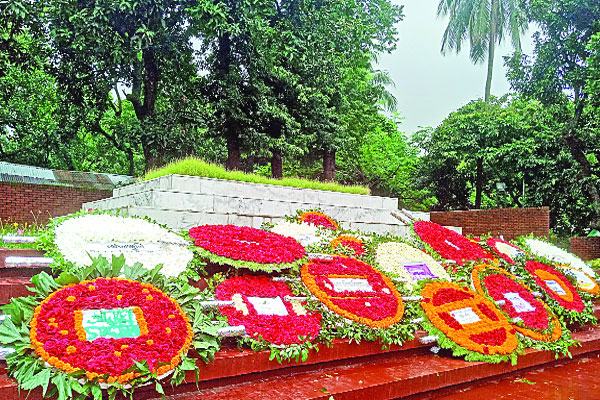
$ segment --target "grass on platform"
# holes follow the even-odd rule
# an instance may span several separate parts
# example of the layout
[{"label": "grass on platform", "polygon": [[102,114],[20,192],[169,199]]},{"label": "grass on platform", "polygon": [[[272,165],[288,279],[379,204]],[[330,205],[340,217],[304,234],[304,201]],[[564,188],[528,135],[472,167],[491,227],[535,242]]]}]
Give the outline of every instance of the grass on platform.
[{"label": "grass on platform", "polygon": [[365,195],[369,195],[369,188],[362,186],[347,186],[331,182],[323,182],[297,178],[292,178],[274,179],[255,174],[250,174],[238,171],[228,171],[220,165],[212,164],[196,158],[188,158],[171,163],[162,168],[149,171],[143,178],[143,180],[148,180],[167,175],[172,174],[186,175],[229,180],[291,187],[357,194]]}]

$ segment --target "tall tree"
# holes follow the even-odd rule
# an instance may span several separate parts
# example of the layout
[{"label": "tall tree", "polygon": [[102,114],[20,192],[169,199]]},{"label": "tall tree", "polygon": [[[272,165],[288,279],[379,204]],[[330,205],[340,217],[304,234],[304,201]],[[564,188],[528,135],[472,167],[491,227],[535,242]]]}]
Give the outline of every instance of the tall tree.
[{"label": "tall tree", "polygon": [[594,146],[597,130],[590,130],[589,126],[597,119],[597,115],[590,109],[589,92],[594,90],[593,80],[594,64],[587,61],[592,54],[593,37],[600,32],[600,7],[597,0],[531,0],[527,3],[530,20],[536,23],[540,30],[534,34],[535,48],[535,58],[516,55],[509,61],[509,79],[513,88],[527,96],[536,98],[546,105],[563,109],[563,115],[568,115],[560,133],[563,142],[580,169],[580,185],[587,195],[589,207],[593,210],[593,217],[590,222],[591,227],[600,227],[600,170],[594,161],[597,150]]},{"label": "tall tree", "polygon": [[[480,63],[487,59],[487,72],[484,99],[487,103],[490,99],[494,57],[496,46],[502,42],[507,33],[517,54],[521,52],[520,37],[527,27],[527,21],[524,0],[440,0],[437,12],[438,16],[449,16],[449,21],[442,40],[442,53],[453,49],[458,53],[462,49],[463,43],[468,39],[470,47],[470,58],[475,63]],[[479,158],[477,162],[476,197],[475,208],[481,208],[482,189],[484,181],[483,170],[483,159]]]}]

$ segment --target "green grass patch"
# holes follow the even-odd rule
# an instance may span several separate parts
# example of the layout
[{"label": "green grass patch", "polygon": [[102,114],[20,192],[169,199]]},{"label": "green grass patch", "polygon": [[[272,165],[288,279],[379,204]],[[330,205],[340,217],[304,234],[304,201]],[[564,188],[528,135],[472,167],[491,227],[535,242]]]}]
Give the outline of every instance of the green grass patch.
[{"label": "green grass patch", "polygon": [[323,182],[297,178],[292,178],[274,179],[255,174],[250,174],[238,171],[228,171],[220,165],[212,164],[196,158],[185,158],[185,159],[171,163],[159,169],[149,171],[143,178],[144,181],[172,174],[195,176],[220,179],[246,182],[282,186],[329,191],[366,195],[369,195],[369,188],[362,186],[347,186],[331,182]]}]

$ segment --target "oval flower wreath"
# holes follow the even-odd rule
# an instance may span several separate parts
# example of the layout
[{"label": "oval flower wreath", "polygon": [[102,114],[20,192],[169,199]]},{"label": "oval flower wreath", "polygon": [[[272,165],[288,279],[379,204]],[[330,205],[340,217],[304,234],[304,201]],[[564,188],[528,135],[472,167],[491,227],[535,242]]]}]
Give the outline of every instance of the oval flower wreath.
[{"label": "oval flower wreath", "polygon": [[377,271],[371,266],[353,258],[342,256],[333,256],[329,259],[321,258],[311,260],[301,267],[301,278],[307,289],[323,303],[327,308],[344,317],[368,326],[378,328],[386,328],[400,321],[404,312],[404,307],[401,296],[389,278]]},{"label": "oval flower wreath", "polygon": [[322,227],[326,229],[334,230],[334,231],[339,229],[339,227],[335,220],[323,213],[316,211],[308,211],[301,214],[298,218],[300,222]]},{"label": "oval flower wreath", "polygon": [[479,244],[472,241],[460,234],[435,223],[428,221],[415,221],[413,225],[415,232],[421,240],[443,259],[454,260],[457,264],[462,265],[466,261],[473,261],[481,259],[495,259],[492,255],[483,250]]},{"label": "oval flower wreath", "polygon": [[526,270],[530,273],[540,287],[563,308],[569,311],[583,312],[585,306],[580,296],[575,288],[567,278],[560,272],[554,268],[536,261],[527,261],[525,265]]},{"label": "oval flower wreath", "polygon": [[426,319],[422,324],[429,333],[438,336],[437,341],[441,347],[452,349],[454,355],[465,355],[466,360],[494,362],[501,362],[509,359],[516,364],[516,352],[519,344],[516,336],[516,332],[511,326],[506,318],[491,301],[477,293],[451,282],[434,281],[425,284],[421,291],[422,299],[421,304]]},{"label": "oval flower wreath", "polygon": [[600,295],[600,288],[598,284],[594,279],[584,272],[574,268],[564,265],[557,265],[564,273],[566,275],[572,276],[575,280],[578,289],[582,291],[596,296]]},{"label": "oval flower wreath", "polygon": [[[121,278],[100,278],[89,281],[84,281],[61,288],[51,294],[37,306],[30,324],[30,338],[35,352],[47,363],[70,374],[82,369],[89,380],[105,376],[108,383],[125,383],[137,377],[133,372],[125,373],[137,361],[145,360],[151,370],[161,375],[171,370],[180,362],[182,354],[186,353],[192,341],[193,333],[188,318],[174,299],[150,284]],[[115,323],[111,330],[102,329],[102,324]],[[102,312],[110,312],[111,316],[104,322]]]},{"label": "oval flower wreath", "polygon": [[412,290],[418,281],[426,279],[438,279],[450,281],[451,279],[445,269],[432,257],[423,251],[419,250],[404,243],[390,242],[379,244],[376,251],[376,262],[380,269],[391,276],[396,277],[403,281],[407,284],[409,290]]},{"label": "oval flower wreath", "polygon": [[221,306],[220,311],[226,317],[229,324],[233,326],[242,325],[246,328],[246,333],[253,338],[261,338],[266,341],[278,345],[290,345],[314,340],[319,334],[321,318],[321,314],[304,309],[305,302],[287,300],[286,296],[294,296],[285,282],[277,282],[265,276],[240,276],[231,278],[219,284],[216,290],[216,299],[221,300],[233,300],[234,304],[230,306]]},{"label": "oval flower wreath", "polygon": [[352,250],[355,256],[359,256],[365,253],[366,249],[363,241],[357,238],[347,235],[343,235],[336,238],[330,242],[330,246],[334,249],[340,246],[344,246]]},{"label": "oval flower wreath", "polygon": [[516,264],[514,258],[525,255],[525,251],[519,247],[507,241],[501,239],[495,238],[488,238],[485,242],[492,252],[496,255],[503,259],[507,262],[512,265]]},{"label": "oval flower wreath", "polygon": [[522,243],[524,248],[529,248],[530,252],[540,258],[541,263],[548,261],[552,264],[556,263],[561,264],[566,264],[573,268],[580,270],[592,277],[596,277],[594,270],[578,257],[550,243],[548,243],[542,240],[531,238],[518,238],[519,242]]},{"label": "oval flower wreath", "polygon": [[191,228],[189,232],[190,237],[195,240],[196,251],[201,257],[222,265],[230,265],[235,267],[268,272],[277,271],[298,266],[303,263],[306,253],[304,247],[293,238],[249,227],[242,227],[231,225],[205,225]]},{"label": "oval flower wreath", "polygon": [[481,264],[474,267],[472,271],[472,283],[478,293],[489,296],[496,302],[505,302],[499,308],[510,318],[521,318],[522,322],[513,323],[513,327],[522,334],[537,341],[548,342],[556,341],[561,337],[562,331],[560,322],[547,305],[534,297],[530,289],[524,283],[519,281],[515,276],[500,268],[492,265]]}]

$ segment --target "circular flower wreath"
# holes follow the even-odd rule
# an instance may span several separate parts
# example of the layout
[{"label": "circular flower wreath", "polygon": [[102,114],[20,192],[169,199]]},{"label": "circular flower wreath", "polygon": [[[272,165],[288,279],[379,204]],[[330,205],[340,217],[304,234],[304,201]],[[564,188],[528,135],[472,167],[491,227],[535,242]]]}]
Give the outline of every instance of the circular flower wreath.
[{"label": "circular flower wreath", "polygon": [[205,225],[189,229],[190,237],[195,240],[196,250],[201,256],[221,265],[226,264],[238,268],[245,268],[270,272],[295,267],[301,264],[306,253],[304,247],[299,243],[295,239],[249,227],[242,227],[231,225]]},{"label": "circular flower wreath", "polygon": [[507,241],[501,239],[495,238],[488,238],[486,241],[487,246],[491,249],[493,253],[503,259],[507,262],[512,265],[516,264],[514,258],[524,255],[525,251],[517,246]]},{"label": "circular flower wreath", "polygon": [[[106,376],[107,383],[124,383],[137,377],[134,372],[124,372],[134,366],[134,361],[147,361],[149,368],[157,374],[161,375],[173,369],[181,360],[181,355],[186,353],[192,341],[193,333],[188,318],[174,299],[152,285],[122,278],[99,278],[89,281],[84,281],[61,288],[51,294],[37,306],[30,324],[30,337],[34,350],[38,356],[52,366],[71,374],[79,370],[85,371],[86,377],[91,380]],[[115,310],[125,311],[132,310],[139,330],[139,336],[118,338],[101,336],[92,340],[86,337],[94,331],[84,327],[84,313],[89,310]]]},{"label": "circular flower wreath", "polygon": [[516,351],[519,345],[516,335],[516,331],[511,327],[507,319],[495,306],[490,300],[470,290],[450,282],[435,281],[426,283],[421,290],[422,299],[421,304],[426,319],[423,323],[424,328],[431,334],[437,336],[437,341],[441,347],[452,349],[454,355],[465,355],[467,360],[475,360],[491,362],[498,362],[510,359],[516,363]]},{"label": "circular flower wreath", "polygon": [[580,296],[575,288],[567,278],[560,272],[554,268],[536,261],[527,261],[525,265],[526,270],[528,271],[542,289],[563,308],[569,311],[583,312],[585,306]]},{"label": "circular flower wreath", "polygon": [[584,272],[574,268],[569,267],[565,265],[558,265],[558,267],[565,273],[563,274],[571,276],[575,279],[577,287],[580,291],[588,293],[596,296],[600,295],[600,288],[598,284],[594,279]]},{"label": "circular flower wreath", "polygon": [[[376,251],[376,261],[380,269],[392,276],[397,277],[408,284],[409,290],[412,290],[415,284],[422,279],[438,279],[450,281],[451,279],[444,267],[428,254],[422,251],[403,243],[391,242],[387,242],[379,245]],[[428,276],[426,272],[417,268],[424,263],[432,276]],[[415,271],[411,273],[406,266],[413,265]]]},{"label": "circular flower wreath", "polygon": [[342,256],[333,256],[329,259],[313,259],[301,267],[301,278],[307,289],[332,311],[346,318],[374,328],[386,328],[400,321],[404,312],[404,307],[401,296],[389,278],[377,271],[371,266],[353,258]]},{"label": "circular flower wreath", "polygon": [[544,259],[553,263],[566,264],[573,268],[580,270],[593,277],[595,277],[595,273],[593,269],[588,266],[584,261],[572,254],[558,247],[538,239],[528,238],[520,241],[524,244],[524,247],[529,248],[530,252],[539,257],[543,258],[541,261],[544,262]]},{"label": "circular flower wreath", "polygon": [[333,219],[326,215],[320,212],[314,211],[308,211],[301,214],[298,219],[300,222],[322,227],[326,229],[334,230],[338,230],[339,228],[338,224]]},{"label": "circular flower wreath", "polygon": [[109,258],[113,255],[124,254],[128,264],[140,263],[147,269],[151,270],[159,264],[163,264],[161,274],[168,276],[177,276],[184,271],[193,257],[193,253],[187,248],[189,244],[184,238],[156,224],[140,218],[124,217],[104,213],[96,214],[80,213],[60,218],[52,222],[48,234],[43,240],[48,241],[49,250],[48,255],[59,262],[63,259],[77,267],[82,267],[92,265],[92,257],[102,256]]},{"label": "circular flower wreath", "polygon": [[534,297],[531,291],[524,283],[519,281],[515,276],[500,268],[492,265],[481,264],[474,267],[472,271],[472,282],[475,289],[480,294],[489,296],[497,303],[503,300],[504,304],[499,307],[511,319],[521,318],[522,322],[513,323],[513,327],[522,334],[537,341],[548,342],[557,341],[561,336],[562,332],[561,323],[547,305]]},{"label": "circular flower wreath", "polygon": [[292,237],[304,246],[308,246],[320,242],[320,234],[318,229],[316,226],[298,222],[280,221],[271,230],[271,232],[284,236]]},{"label": "circular flower wreath", "polygon": [[[221,306],[220,311],[226,317],[229,324],[233,326],[242,325],[246,328],[246,333],[253,338],[261,338],[266,341],[278,345],[290,345],[314,340],[319,334],[320,329],[321,315],[315,312],[306,310],[303,302],[286,300],[285,296],[294,296],[285,282],[276,282],[264,276],[241,276],[232,278],[220,283],[216,290],[216,299],[221,300],[233,300],[234,304],[230,306]],[[270,301],[273,305],[265,311],[254,306],[265,300]]]},{"label": "circular flower wreath", "polygon": [[334,249],[340,246],[344,246],[351,249],[355,255],[359,256],[365,253],[366,249],[363,241],[357,238],[347,235],[343,235],[336,238],[330,242],[330,246]]},{"label": "circular flower wreath", "polygon": [[492,255],[483,250],[480,245],[453,231],[435,223],[428,221],[415,221],[413,225],[415,232],[423,242],[431,247],[433,251],[443,258],[456,261],[457,264],[462,265],[466,261],[472,261],[480,259],[495,259]]}]

